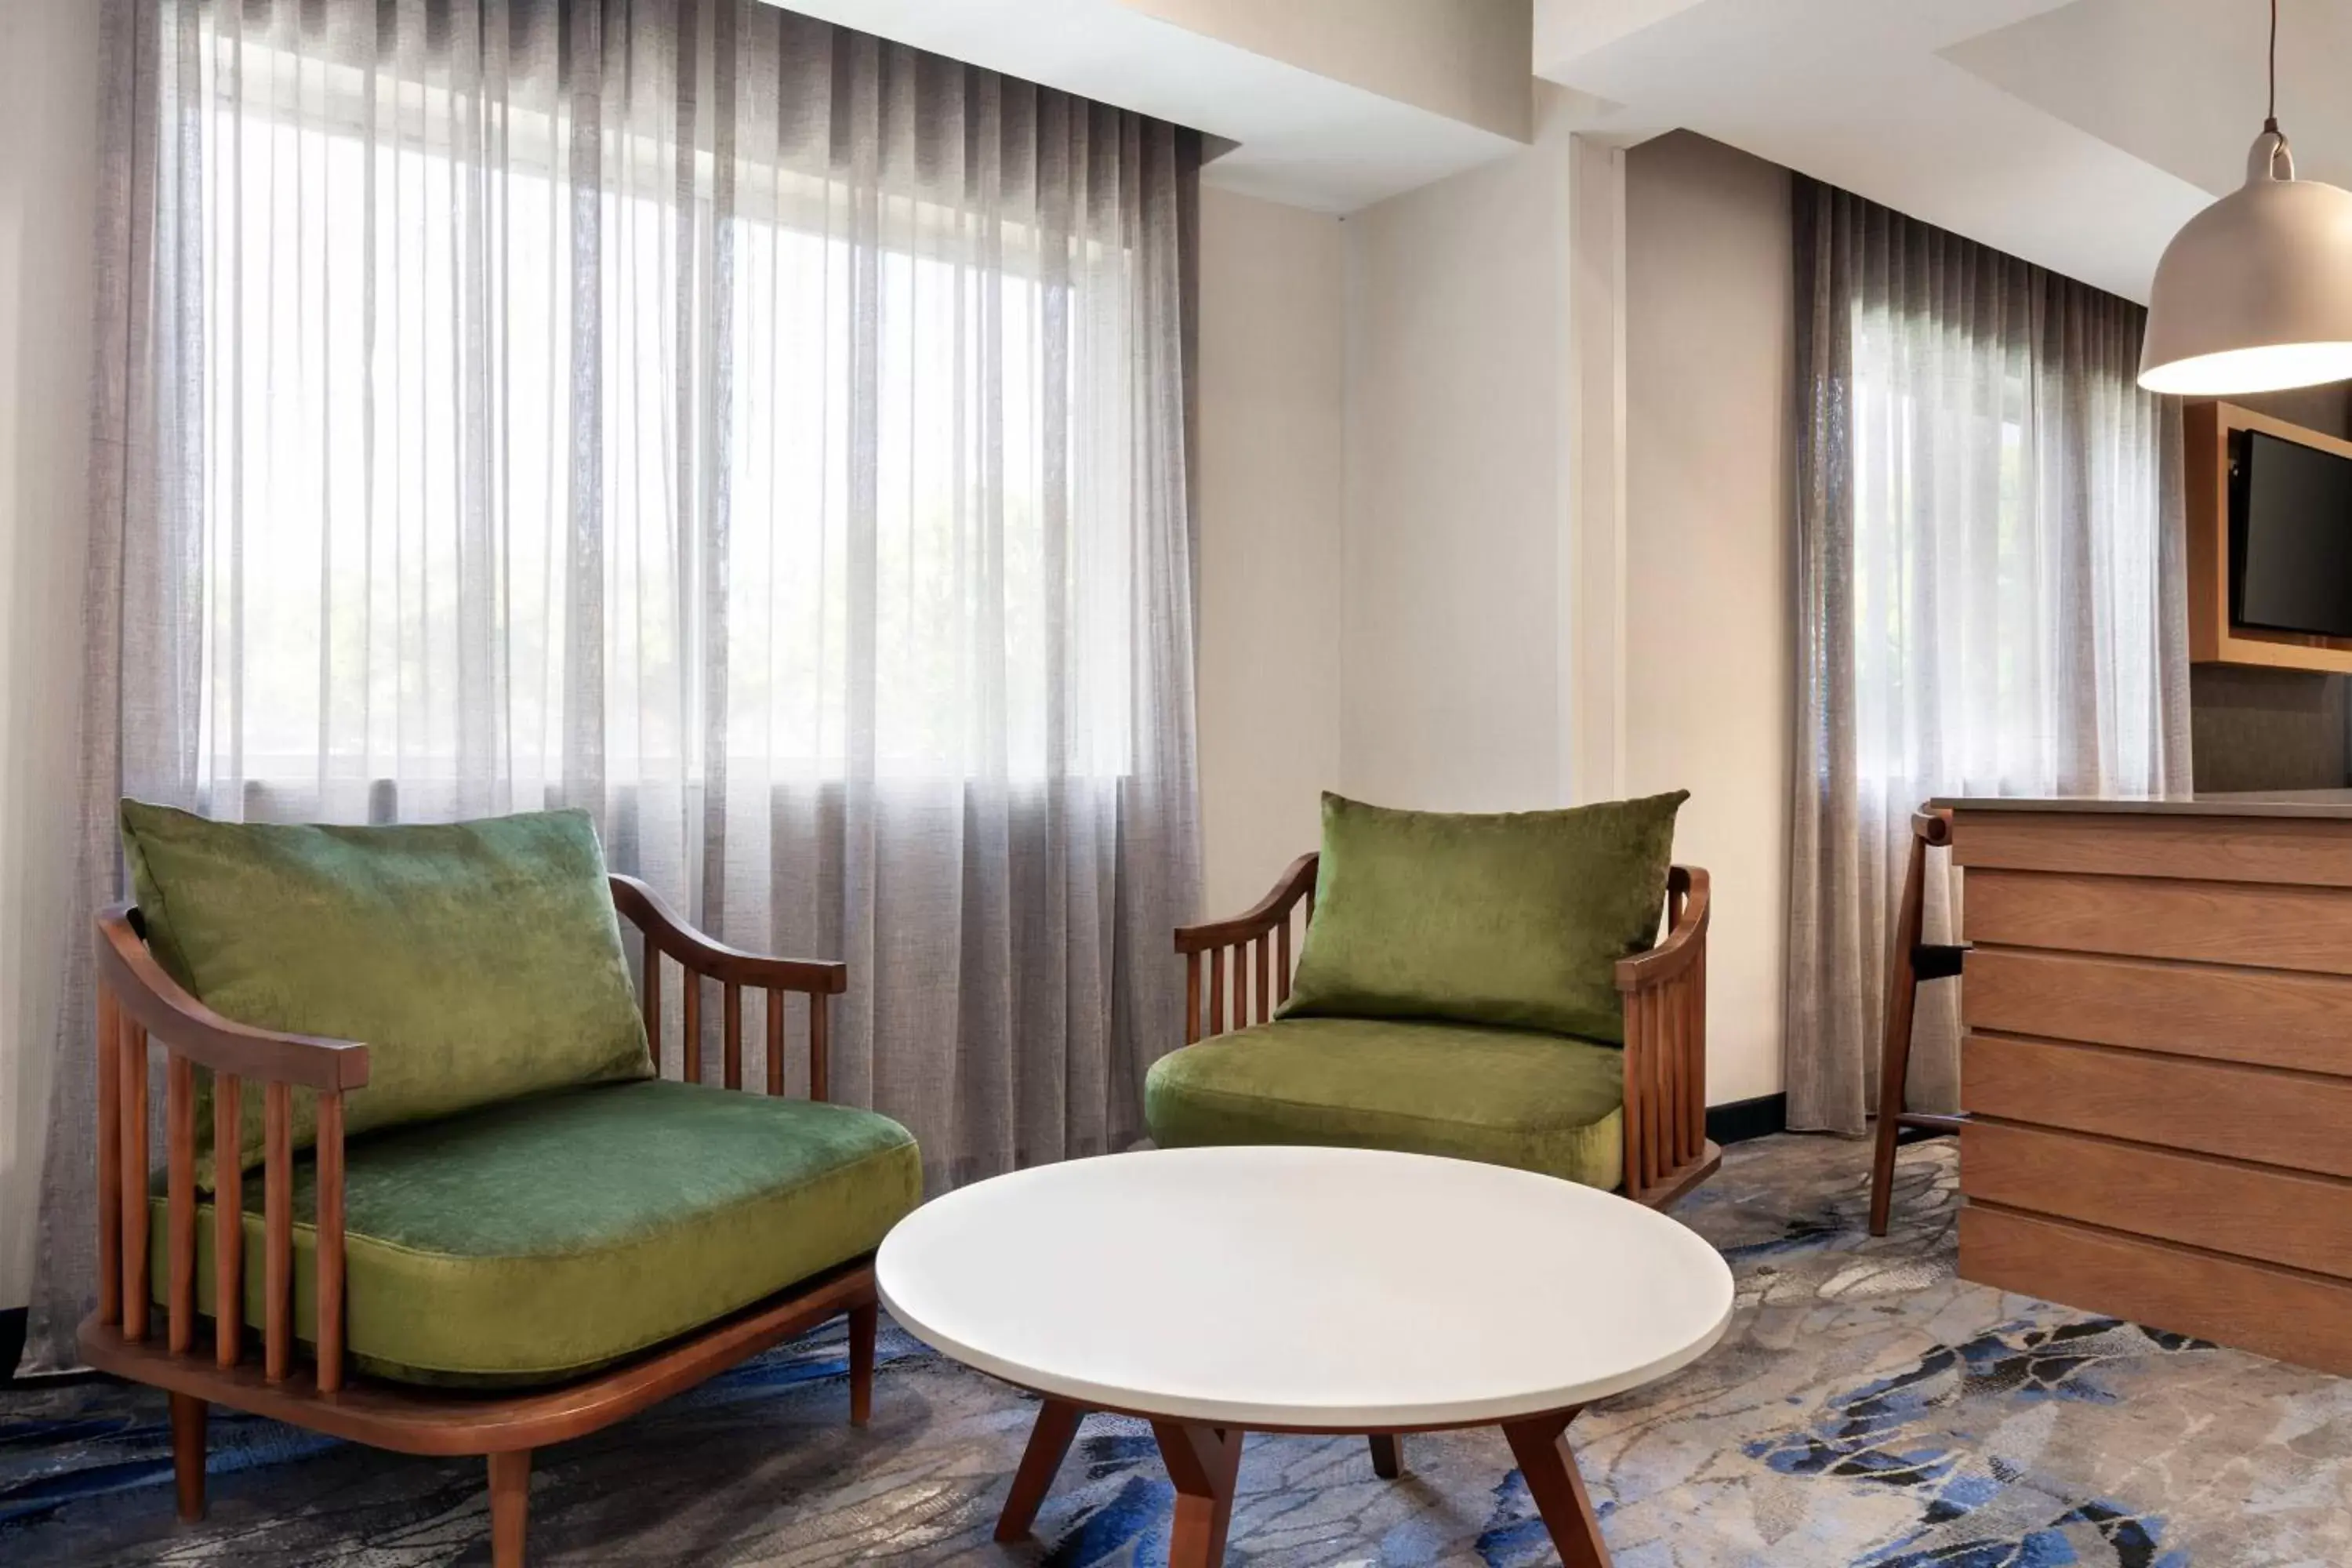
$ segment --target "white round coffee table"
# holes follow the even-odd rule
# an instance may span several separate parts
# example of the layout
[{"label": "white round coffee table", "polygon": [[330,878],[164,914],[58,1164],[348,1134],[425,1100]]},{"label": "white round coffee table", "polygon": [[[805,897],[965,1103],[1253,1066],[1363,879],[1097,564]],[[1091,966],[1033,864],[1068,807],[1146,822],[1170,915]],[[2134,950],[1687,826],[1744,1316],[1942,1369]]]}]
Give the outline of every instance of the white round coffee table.
[{"label": "white round coffee table", "polygon": [[1136,1152],[1034,1168],[960,1189],[917,1210],[886,1237],[876,1264],[880,1298],[901,1325],[944,1353],[1040,1394],[1045,1402],[995,1531],[1001,1541],[1024,1537],[1086,1412],[1106,1411],[1149,1418],[1178,1493],[1170,1563],[1186,1568],[1222,1563],[1244,1431],[1369,1435],[1377,1473],[1397,1474],[1399,1433],[1500,1425],[1565,1563],[1597,1568],[1610,1560],[1564,1434],[1582,1405],[1674,1373],[1714,1346],[1730,1319],[1733,1276],[1713,1247],[1672,1219],[1616,1195],[1515,1170],[1413,1154],[1306,1147],[1225,1147]]}]

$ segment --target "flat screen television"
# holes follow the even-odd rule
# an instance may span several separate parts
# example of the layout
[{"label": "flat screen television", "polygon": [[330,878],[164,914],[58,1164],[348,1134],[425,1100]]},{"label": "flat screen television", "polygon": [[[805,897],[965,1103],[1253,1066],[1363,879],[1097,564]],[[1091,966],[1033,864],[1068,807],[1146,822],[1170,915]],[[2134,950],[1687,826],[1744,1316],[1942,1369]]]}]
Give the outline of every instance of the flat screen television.
[{"label": "flat screen television", "polygon": [[2255,628],[2352,638],[2352,458],[2255,431],[2241,430],[2231,437],[2230,618],[2237,625]]}]

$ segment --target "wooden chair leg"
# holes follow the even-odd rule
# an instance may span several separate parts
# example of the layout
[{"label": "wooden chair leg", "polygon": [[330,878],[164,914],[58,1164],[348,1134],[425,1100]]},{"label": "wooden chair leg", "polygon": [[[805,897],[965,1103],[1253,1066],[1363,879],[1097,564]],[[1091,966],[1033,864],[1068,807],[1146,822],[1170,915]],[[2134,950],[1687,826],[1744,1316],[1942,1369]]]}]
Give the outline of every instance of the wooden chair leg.
[{"label": "wooden chair leg", "polygon": [[493,1568],[524,1568],[528,1522],[528,1497],[531,1452],[528,1448],[488,1455],[490,1501]]},{"label": "wooden chair leg", "polygon": [[169,1412],[172,1435],[178,1516],[183,1522],[198,1522],[205,1514],[205,1468],[207,1403],[192,1395],[174,1393],[169,1394]]},{"label": "wooden chair leg", "polygon": [[1933,819],[1915,816],[1889,959],[1884,1012],[1879,1104],[1875,1128],[1868,1226],[1871,1235],[1883,1237],[1888,1226],[1897,1142],[1905,1104],[1917,985],[1914,956],[1923,931],[1925,864],[1929,835],[1923,824]]},{"label": "wooden chair leg", "polygon": [[1398,1479],[1401,1473],[1401,1439],[1394,1434],[1375,1433],[1369,1436],[1368,1439],[1374,1472],[1379,1479],[1392,1480]]},{"label": "wooden chair leg", "polygon": [[871,1415],[878,1310],[874,1302],[851,1308],[847,1314],[851,1422],[860,1427],[868,1424]]},{"label": "wooden chair leg", "polygon": [[1027,1538],[1039,1510],[1079,1427],[1084,1415],[1083,1408],[1063,1401],[1046,1398],[1042,1405],[1028,1444],[1017,1469],[993,1535],[1002,1543]]},{"label": "wooden chair leg", "polygon": [[[1887,1034],[1882,1048],[1882,1089],[1875,1123],[1868,1224],[1869,1234],[1884,1237],[1890,1223],[1893,1180],[1905,1099],[1916,985],[1906,948],[1891,991],[1886,1019]],[[1902,996],[1899,1005],[1894,999],[1894,994]]]}]

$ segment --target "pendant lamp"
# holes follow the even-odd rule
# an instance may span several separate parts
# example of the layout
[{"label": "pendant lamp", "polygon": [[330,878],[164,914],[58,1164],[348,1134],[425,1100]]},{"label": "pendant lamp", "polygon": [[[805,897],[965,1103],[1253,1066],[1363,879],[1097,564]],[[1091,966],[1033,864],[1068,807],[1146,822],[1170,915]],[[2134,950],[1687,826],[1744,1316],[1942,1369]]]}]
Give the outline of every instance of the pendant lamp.
[{"label": "pendant lamp", "polygon": [[2205,397],[2256,393],[2352,378],[2352,193],[2322,182],[2295,179],[2292,152],[2276,119],[2277,0],[2272,0],[2270,44],[2271,111],[2250,153],[2244,186],[2208,206],[2177,234],[2159,260],[2150,296],[2138,384],[2152,392]]}]

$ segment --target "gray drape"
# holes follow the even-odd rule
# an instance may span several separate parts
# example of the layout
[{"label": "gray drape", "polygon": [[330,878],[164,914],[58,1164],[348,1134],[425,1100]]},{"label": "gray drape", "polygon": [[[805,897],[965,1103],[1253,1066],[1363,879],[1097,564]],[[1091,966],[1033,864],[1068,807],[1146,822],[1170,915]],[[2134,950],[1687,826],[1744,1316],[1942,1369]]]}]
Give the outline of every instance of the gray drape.
[{"label": "gray drape", "polygon": [[[1790,1126],[1858,1134],[1875,1108],[1885,965],[1912,814],[1935,795],[2164,795],[2189,787],[2179,405],[2137,388],[2142,308],[1832,188],[1796,180],[1799,705],[1794,750],[1786,1067]],[[1908,1089],[1915,1108],[1957,1108],[1958,1029],[1952,986],[1924,987]],[[1927,889],[1930,941],[1952,931],[1958,889],[1935,851]]]},{"label": "gray drape", "polygon": [[[739,946],[846,959],[853,984],[835,1017],[833,1094],[900,1117],[920,1138],[934,1185],[1120,1146],[1140,1135],[1141,1070],[1177,1039],[1179,976],[1166,946],[1197,885],[1185,356],[1196,137],[1172,127],[741,0],[111,0],[85,730],[79,932],[121,884],[110,809],[123,791],[226,817],[404,821],[576,804],[596,813],[609,852]],[[79,941],[51,1116],[31,1365],[66,1365],[90,1279],[91,1003]]]}]

